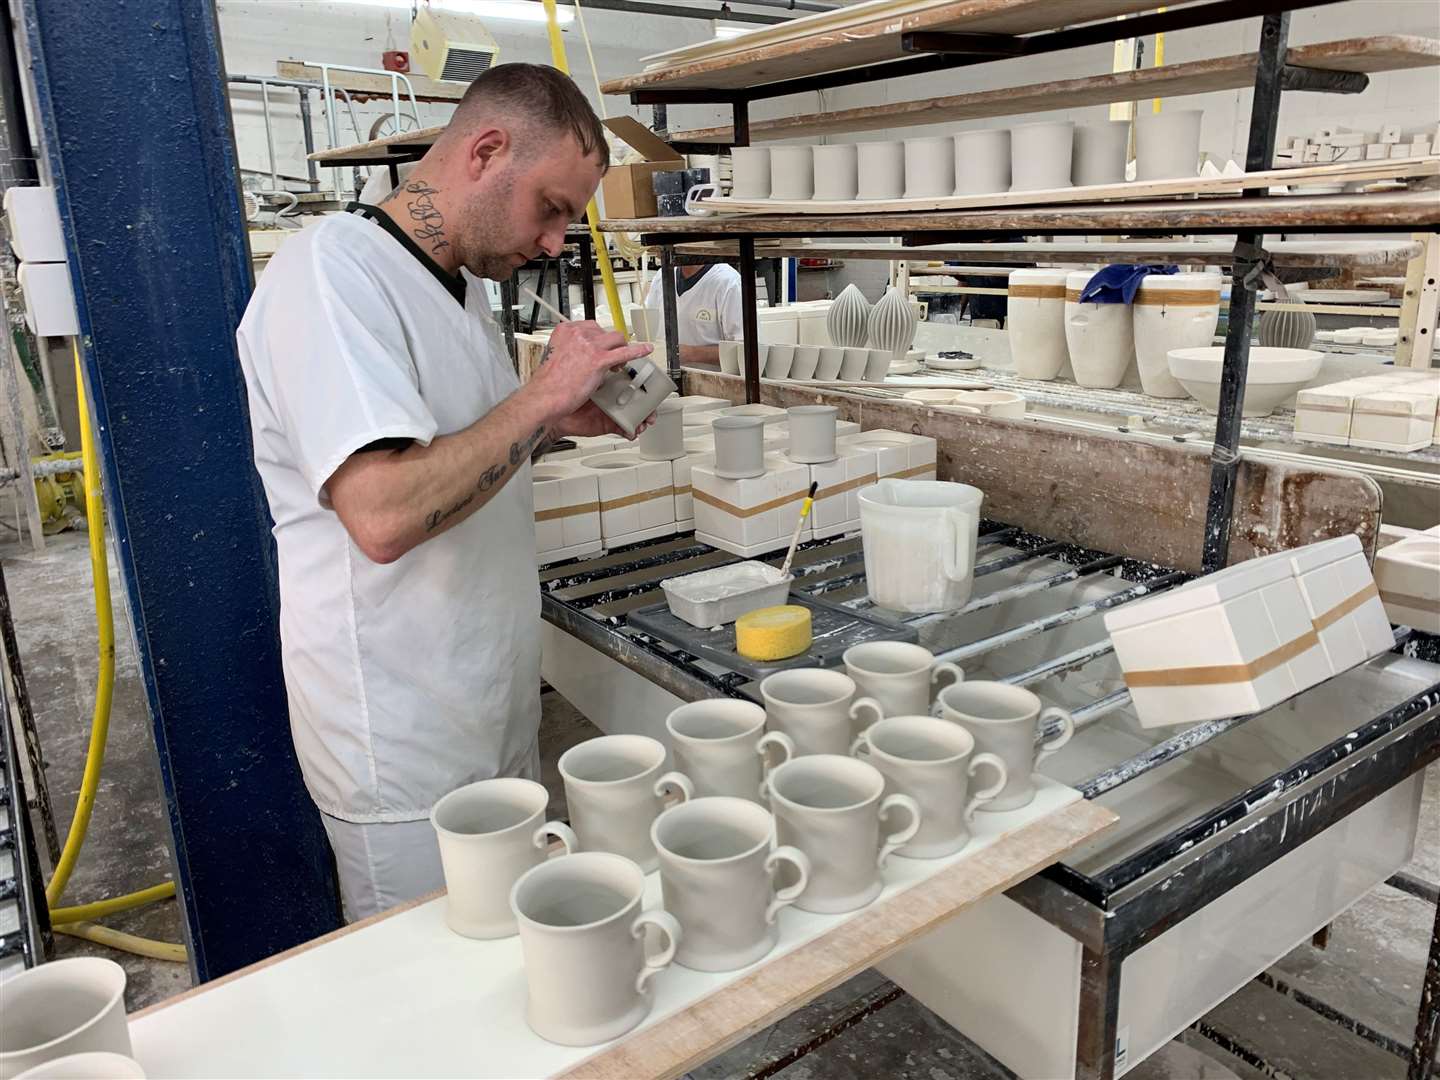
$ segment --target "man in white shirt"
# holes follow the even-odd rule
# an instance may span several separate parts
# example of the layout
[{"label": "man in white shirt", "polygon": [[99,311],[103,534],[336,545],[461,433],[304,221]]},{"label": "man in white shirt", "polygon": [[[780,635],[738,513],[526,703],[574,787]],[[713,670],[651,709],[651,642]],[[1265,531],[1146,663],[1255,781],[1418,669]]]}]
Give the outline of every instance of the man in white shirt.
[{"label": "man in white shirt", "polygon": [[530,460],[547,439],[617,430],[587,399],[610,369],[651,352],[589,322],[556,328],[547,361],[524,387],[519,384],[478,278],[502,279],[537,253],[560,254],[566,226],[580,216],[608,164],[603,129],[577,87],[554,68],[510,63],[477,78],[433,147],[380,207],[357,206],[293,237],[270,262],[236,334],[248,389],[255,457],[275,524],[281,599],[282,651],[296,754],[333,846],[348,918],[373,914],[444,884],[428,811],[441,794],[479,778],[538,775],[540,603],[535,560]]},{"label": "man in white shirt", "polygon": [[[682,363],[719,363],[719,342],[741,340],[743,332],[740,274],[726,263],[677,267],[676,284],[680,359]],[[658,326],[663,316],[661,288],[662,277],[658,273],[652,280],[644,302],[651,313],[652,326]]]}]

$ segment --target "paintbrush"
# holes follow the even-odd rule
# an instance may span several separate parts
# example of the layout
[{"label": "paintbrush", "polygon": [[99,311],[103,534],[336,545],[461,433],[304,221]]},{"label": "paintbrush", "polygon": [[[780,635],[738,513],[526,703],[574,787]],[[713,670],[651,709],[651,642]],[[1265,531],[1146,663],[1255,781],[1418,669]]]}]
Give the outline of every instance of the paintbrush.
[{"label": "paintbrush", "polygon": [[781,568],[781,575],[782,579],[788,576],[791,564],[798,545],[799,538],[805,521],[811,509],[818,487],[818,482],[812,482],[802,505],[800,513],[785,560]]},{"label": "paintbrush", "polygon": [[523,284],[518,284],[519,291],[543,308],[556,319],[562,322],[571,321],[570,317],[566,316],[553,305]]}]

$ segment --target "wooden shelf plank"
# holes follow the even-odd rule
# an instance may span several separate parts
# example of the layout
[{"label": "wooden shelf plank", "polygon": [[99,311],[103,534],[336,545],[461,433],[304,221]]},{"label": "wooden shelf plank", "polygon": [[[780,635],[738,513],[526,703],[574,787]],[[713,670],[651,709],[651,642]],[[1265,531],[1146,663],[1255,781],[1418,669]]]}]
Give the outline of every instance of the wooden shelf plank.
[{"label": "wooden shelf plank", "polygon": [[[1253,86],[1258,54],[1246,53],[1161,67],[911,101],[750,121],[751,141],[847,133],[1023,114],[1134,100],[1156,96],[1177,97]],[[1440,40],[1415,36],[1389,35],[1300,46],[1288,50],[1287,62],[1295,66],[1368,73],[1440,65]],[[734,130],[728,125],[670,133],[671,142],[731,144]]]},{"label": "wooden shelf plank", "polygon": [[329,165],[346,164],[372,164],[391,159],[406,161],[416,158],[429,148],[444,129],[443,125],[385,137],[356,144],[313,152],[308,156],[310,160]]},{"label": "wooden shelf plank", "polygon": [[[343,88],[355,96],[363,95],[390,98],[392,93],[392,81],[388,76],[333,69],[330,73],[330,85]],[[459,83],[435,81],[417,72],[405,73],[414,91],[417,101],[449,103],[458,103],[468,88],[468,83]],[[320,66],[296,61],[279,60],[276,64],[277,75],[281,78],[321,82],[322,76]],[[408,103],[408,97],[401,82],[402,111]]]}]

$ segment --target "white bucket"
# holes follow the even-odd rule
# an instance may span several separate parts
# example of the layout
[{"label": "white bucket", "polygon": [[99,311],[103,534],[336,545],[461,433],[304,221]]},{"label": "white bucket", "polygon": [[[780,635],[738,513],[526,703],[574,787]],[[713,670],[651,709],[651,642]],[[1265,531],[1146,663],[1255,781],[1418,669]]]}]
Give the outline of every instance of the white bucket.
[{"label": "white bucket", "polygon": [[914,613],[930,613],[959,609],[969,600],[972,590],[975,553],[983,492],[974,487],[958,483],[885,479],[858,492],[868,596],[875,604],[885,609]]}]

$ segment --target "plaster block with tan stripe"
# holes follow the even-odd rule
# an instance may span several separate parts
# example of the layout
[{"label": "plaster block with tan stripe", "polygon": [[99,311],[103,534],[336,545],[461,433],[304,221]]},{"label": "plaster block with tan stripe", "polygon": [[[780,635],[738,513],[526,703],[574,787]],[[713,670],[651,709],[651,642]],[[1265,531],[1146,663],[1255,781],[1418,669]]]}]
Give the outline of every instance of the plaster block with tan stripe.
[{"label": "plaster block with tan stripe", "polygon": [[670,461],[652,461],[641,458],[638,451],[628,449],[600,454],[581,459],[578,466],[596,476],[599,487],[601,535],[606,549],[673,534],[676,530],[672,467]]},{"label": "plaster block with tan stripe", "polygon": [[1394,639],[1361,543],[1355,535],[1347,535],[1267,557],[1288,559],[1327,657],[1331,674],[1338,674],[1392,648]]},{"label": "plaster block with tan stripe", "polygon": [[837,446],[838,456],[834,461],[807,465],[811,481],[817,485],[817,494],[808,519],[812,539],[824,539],[860,530],[859,489],[876,483],[876,452],[851,446]]},{"label": "plaster block with tan stripe", "polygon": [[546,462],[534,466],[532,472],[537,558],[541,566],[602,551],[599,481],[596,475],[572,462]]},{"label": "plaster block with tan stripe", "polygon": [[844,446],[875,453],[877,478],[894,477],[903,479],[932,480],[937,478],[936,465],[937,459],[936,440],[931,437],[885,429],[872,429],[837,438],[837,446]]},{"label": "plaster block with tan stripe", "polygon": [[672,466],[676,532],[687,532],[695,529],[692,470],[695,465],[714,466],[713,438],[705,449],[692,452],[670,462]]},{"label": "plaster block with tan stripe", "polygon": [[[734,480],[717,477],[712,464],[692,466],[691,473],[696,538],[715,547],[746,557],[778,550],[789,543],[810,481],[809,467],[791,462],[780,453],[765,453],[765,472],[757,477]],[[802,540],[810,538],[808,528],[802,535]]]},{"label": "plaster block with tan stripe", "polygon": [[1386,449],[1408,452],[1428,447],[1434,438],[1437,415],[1437,395],[1420,383],[1413,389],[1407,384],[1400,384],[1395,389],[1364,393],[1356,397],[1352,409],[1350,445],[1363,448]]},{"label": "plaster block with tan stripe", "polygon": [[1440,636],[1440,531],[1433,530],[1412,536],[1382,550],[1376,557],[1374,576],[1389,621]]}]

